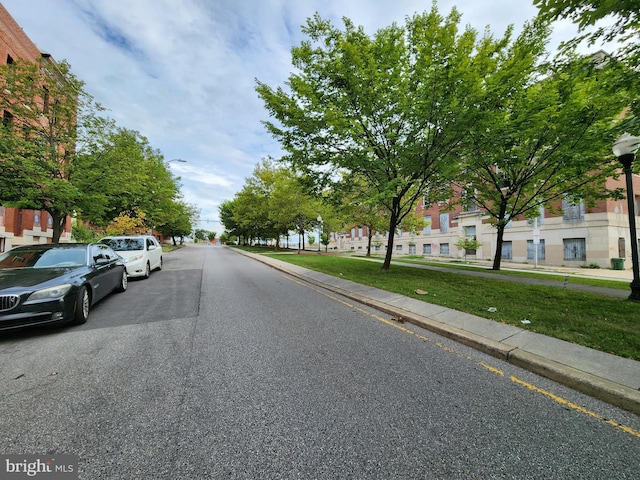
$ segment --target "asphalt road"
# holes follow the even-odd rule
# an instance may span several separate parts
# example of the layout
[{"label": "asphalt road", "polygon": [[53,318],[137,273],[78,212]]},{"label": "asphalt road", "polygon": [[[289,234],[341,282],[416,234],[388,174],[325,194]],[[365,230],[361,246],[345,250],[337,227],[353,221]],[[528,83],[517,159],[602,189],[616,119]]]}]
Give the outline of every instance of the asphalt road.
[{"label": "asphalt road", "polygon": [[79,327],[4,335],[0,340],[0,454],[78,454],[81,479],[192,479],[237,478],[250,479],[425,478],[612,479],[638,478],[640,470],[640,418],[458,344],[407,324],[394,323],[385,315],[296,280],[223,247],[193,246],[165,255],[164,270],[152,274],[149,280],[131,281],[127,292],[111,296],[94,308],[87,324]]}]

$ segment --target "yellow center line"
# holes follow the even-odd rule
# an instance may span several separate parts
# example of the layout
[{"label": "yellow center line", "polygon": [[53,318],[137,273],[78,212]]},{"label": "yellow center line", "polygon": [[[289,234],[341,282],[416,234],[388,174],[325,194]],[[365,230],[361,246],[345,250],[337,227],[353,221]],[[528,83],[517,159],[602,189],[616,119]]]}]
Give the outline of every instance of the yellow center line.
[{"label": "yellow center line", "polygon": [[[469,360],[493,373],[503,377],[505,376],[504,371],[480,361],[478,361],[428,337],[417,333],[397,323],[367,311],[353,304],[313,286],[308,283],[300,281],[288,276],[284,276],[293,282],[311,289],[319,293],[324,296],[366,315],[403,332],[414,336],[421,340],[432,344],[443,350],[462,358]],[[607,419],[596,413],[545,390],[523,381],[512,375],[510,378],[512,382],[527,388],[532,391],[543,395],[555,402],[595,419],[617,428],[640,439],[640,432],[632,428],[619,423],[611,419]]]}]

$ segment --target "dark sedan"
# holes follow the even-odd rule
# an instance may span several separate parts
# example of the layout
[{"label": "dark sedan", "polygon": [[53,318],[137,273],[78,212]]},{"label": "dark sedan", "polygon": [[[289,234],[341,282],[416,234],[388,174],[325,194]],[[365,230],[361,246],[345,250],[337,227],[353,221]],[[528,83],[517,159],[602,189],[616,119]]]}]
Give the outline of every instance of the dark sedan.
[{"label": "dark sedan", "polygon": [[114,291],[122,292],[127,289],[127,275],[123,260],[108,245],[98,244],[42,244],[16,247],[0,255],[0,331],[35,325],[60,324],[82,324],[86,322],[91,308],[94,304]]}]

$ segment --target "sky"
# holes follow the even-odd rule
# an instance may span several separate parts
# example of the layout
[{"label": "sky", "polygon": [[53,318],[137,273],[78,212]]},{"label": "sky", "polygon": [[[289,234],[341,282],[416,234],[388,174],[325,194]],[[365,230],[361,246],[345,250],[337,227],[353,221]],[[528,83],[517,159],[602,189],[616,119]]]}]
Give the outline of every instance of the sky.
[{"label": "sky", "polygon": [[[160,151],[172,172],[181,179],[181,191],[186,201],[200,209],[200,222],[196,227],[221,234],[225,228],[219,222],[218,206],[226,200],[231,200],[253,173],[255,166],[267,157],[279,158],[283,151],[261,122],[270,118],[255,90],[256,78],[272,87],[283,86],[293,70],[290,51],[304,39],[301,28],[316,12],[341,28],[343,16],[364,28],[369,36],[393,23],[404,24],[407,16],[431,10],[431,0],[0,0],[2,4],[36,45],[59,61],[67,60],[75,76],[85,83],[85,90],[107,109],[106,115],[115,120],[117,126],[140,132],[154,149]],[[446,14],[455,6],[462,15],[462,25],[469,25],[482,34],[487,26],[499,38],[510,23],[518,33],[525,22],[534,18],[537,12],[532,0],[438,0],[439,12]],[[555,23],[549,48],[552,52],[561,41],[575,37],[576,29],[568,20]]]}]

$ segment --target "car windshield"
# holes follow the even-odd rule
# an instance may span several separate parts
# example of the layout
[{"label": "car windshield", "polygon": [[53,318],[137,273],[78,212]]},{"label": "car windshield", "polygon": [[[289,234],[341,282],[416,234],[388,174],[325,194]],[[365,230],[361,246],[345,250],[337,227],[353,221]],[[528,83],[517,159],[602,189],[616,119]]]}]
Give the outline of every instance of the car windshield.
[{"label": "car windshield", "polygon": [[72,267],[84,265],[86,260],[86,249],[83,247],[75,248],[28,249],[23,249],[6,252],[0,256],[0,268],[43,268]]},{"label": "car windshield", "polygon": [[116,251],[130,251],[143,250],[144,246],[143,239],[139,238],[112,238],[108,239],[102,239],[100,242],[106,244]]}]

